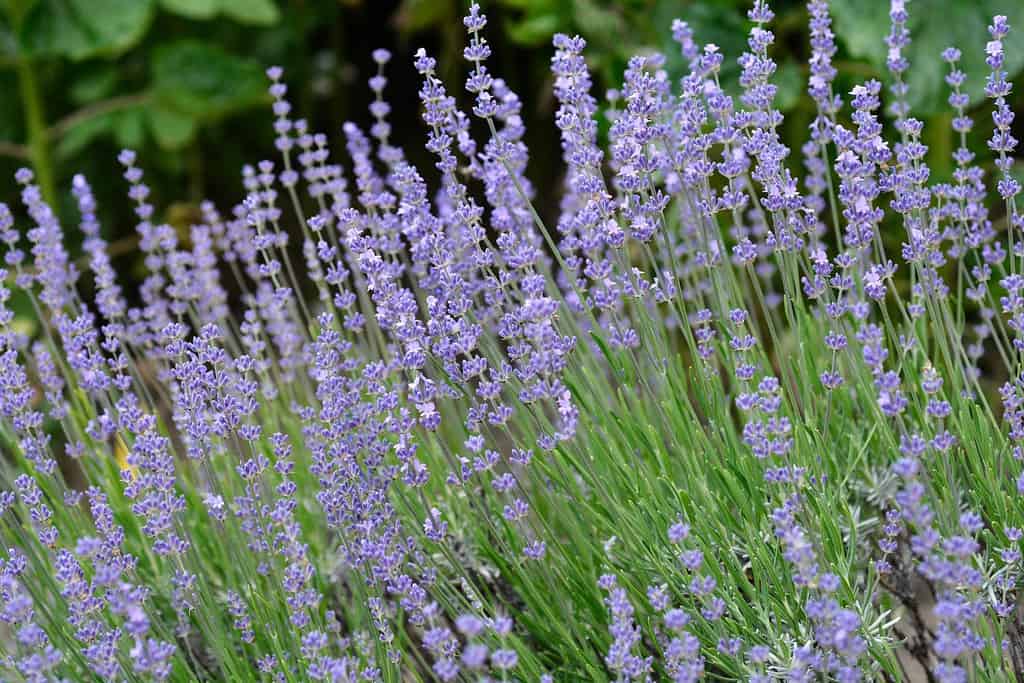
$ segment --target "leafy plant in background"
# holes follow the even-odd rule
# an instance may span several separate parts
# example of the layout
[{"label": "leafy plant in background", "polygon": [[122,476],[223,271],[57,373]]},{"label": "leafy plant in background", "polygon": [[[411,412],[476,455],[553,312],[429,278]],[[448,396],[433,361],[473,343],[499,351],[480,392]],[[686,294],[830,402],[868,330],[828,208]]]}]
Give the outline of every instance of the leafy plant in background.
[{"label": "leafy plant in background", "polygon": [[[614,83],[629,57],[657,45],[669,58],[670,71],[680,77],[685,67],[675,51],[669,50],[670,33],[664,30],[674,17],[685,15],[692,28],[731,55],[745,47],[744,14],[750,3],[739,0],[713,0],[709,2],[683,2],[664,0],[628,0],[624,2],[604,2],[600,0],[496,0],[495,5],[510,16],[504,22],[508,37],[517,44],[535,47],[547,45],[554,33],[570,28],[588,37],[595,53],[591,58],[595,68],[608,83]],[[918,0],[908,26],[912,36],[909,78],[921,84],[910,96],[911,107],[922,115],[945,114],[944,70],[931,56],[948,44],[956,44],[980,34],[997,8],[998,0],[970,1]],[[860,79],[868,75],[864,69],[873,69],[878,76],[885,71],[887,47],[876,39],[888,30],[889,10],[887,3],[870,0],[842,0],[832,3],[838,42],[848,56],[865,64],[840,63],[853,68]],[[799,73],[806,72],[806,3],[786,0],[774,8],[778,17],[775,30],[781,39],[774,47],[779,65],[780,110],[787,111],[796,106],[801,92]],[[448,11],[443,3],[404,0],[405,11],[416,17],[410,24],[420,30],[458,12],[458,2]],[[965,56],[961,66],[967,77],[971,105],[983,99],[983,84],[987,68],[982,54],[971,54]],[[1024,65],[1024,56],[1011,56],[1005,66],[1012,79]],[[724,67],[726,83],[735,91],[739,69],[733,65]],[[1016,6],[1003,9],[1011,22],[1024,18],[1024,11]],[[1008,41],[1016,47],[1023,39],[1013,36]],[[798,44],[785,42],[791,38],[802,41]]]},{"label": "leafy plant in background", "polygon": [[[45,195],[53,200],[56,184],[68,182],[68,175],[52,178],[54,169],[83,168],[107,186],[97,151],[113,156],[112,144],[143,149],[157,167],[152,180],[156,194],[187,199],[174,223],[184,230],[203,196],[218,198],[228,188],[209,179],[229,178],[258,139],[236,134],[263,100],[259,85],[259,63],[280,62],[312,83],[299,106],[321,127],[337,135],[335,116],[347,116],[344,105],[313,108],[307,96],[319,81],[332,82],[338,100],[352,99],[353,68],[369,69],[363,54],[369,41],[398,49],[425,38],[439,46],[445,78],[459,78],[457,55],[465,42],[457,24],[464,5],[458,0],[404,0],[391,9],[373,10],[385,20],[369,20],[370,5],[360,0],[277,3],[272,0],[9,0],[0,9],[6,70],[0,70],[0,84],[20,96],[0,103],[0,157],[33,162]],[[518,87],[545,79],[545,49],[557,27],[587,35],[592,46],[588,59],[601,87],[614,86],[631,55],[655,45],[668,56],[667,69],[674,79],[685,73],[685,64],[670,47],[671,33],[665,27],[682,12],[696,31],[731,55],[743,49],[745,3],[731,0],[683,3],[649,0],[623,2],[528,0],[500,0],[491,9],[498,19],[499,56],[505,64],[527,63],[528,69],[508,77]],[[930,117],[941,117],[941,73],[932,61],[920,59],[948,36],[952,41],[977,33],[992,12],[984,2],[922,3],[922,16],[952,16],[951,29],[939,31],[913,17],[914,80],[930,84],[911,94],[916,110]],[[791,116],[782,137],[796,144],[814,109],[800,87],[806,74],[806,12],[802,4],[788,0],[777,8],[778,107]],[[873,38],[888,20],[884,3],[844,1],[835,5],[843,73],[878,76],[884,68],[885,50]],[[937,136],[932,142],[936,171],[947,175],[953,169],[946,161],[953,142],[947,126],[931,125]],[[550,100],[527,91],[525,116],[536,125],[551,118]],[[124,214],[104,214],[112,239],[132,235]],[[968,55],[963,64],[975,84],[985,65],[977,55]],[[728,92],[736,93],[737,67],[726,64],[721,78]],[[204,129],[221,138],[216,155],[197,141]],[[414,128],[412,119],[400,119],[396,139],[405,145]],[[538,204],[546,217],[554,211],[554,194],[543,191]],[[527,134],[539,149],[550,144],[534,124]],[[974,104],[981,90],[972,84],[967,89]],[[1012,77],[1021,63],[1015,57],[1007,66]],[[105,207],[115,198],[103,195]]]},{"label": "leafy plant in background", "polygon": [[[139,45],[147,36],[159,11],[199,20],[234,21],[262,27],[280,20],[274,0],[10,0],[3,6],[8,60],[15,67],[19,95],[12,104],[20,104],[26,142],[24,151],[8,144],[8,151],[26,155],[36,170],[44,196],[52,202],[55,197],[54,159],[70,160],[98,135],[114,134],[120,143],[138,146],[147,135],[169,150],[179,150],[193,139],[198,126],[261,100],[260,69],[256,63],[230,54],[218,45],[185,39],[164,43],[151,52],[148,84],[136,92],[120,92],[120,77],[113,60]],[[84,77],[70,81],[69,100],[81,109],[54,121],[46,118],[53,92],[43,90],[44,75],[52,63]],[[9,118],[4,130],[14,129]],[[76,69],[77,64],[89,65],[85,70]]]},{"label": "leafy plant in background", "polygon": [[[1018,204],[1009,21],[997,13],[967,45],[939,49],[953,141],[949,177],[931,174],[927,124],[911,115],[914,95],[913,28],[904,0],[893,0],[883,29],[885,87],[871,72],[841,87],[830,5],[809,1],[810,43],[806,87],[813,113],[799,147],[790,147],[771,50],[789,22],[758,0],[748,13],[735,87],[726,83],[726,56],[682,20],[669,24],[682,77],[654,50],[629,58],[621,87],[601,107],[581,38],[556,33],[549,68],[563,168],[555,219],[538,213],[521,99],[493,66],[487,19],[475,4],[463,18],[466,109],[426,48],[415,53],[423,144],[436,184],[396,142],[386,49],[374,51],[369,128],[344,122],[345,167],[325,135],[298,116],[281,67],[268,69],[276,156],[242,168],[243,199],[226,208],[204,201],[184,240],[159,214],[138,153],[118,154],[147,275],[137,289],[118,279],[98,217],[97,195],[85,174],[71,177],[71,219],[61,220],[32,170],[15,173],[25,218],[0,205],[5,270],[0,277],[0,491],[0,671],[11,680],[520,681],[871,680],[1024,681],[1024,216]],[[984,111],[973,111],[968,50],[984,54]],[[40,334],[25,335],[8,306],[13,290],[30,300]],[[178,101],[182,117],[216,99],[198,87]],[[86,258],[78,269],[65,243],[77,237]],[[204,49],[191,42],[177,63],[188,66]]]}]

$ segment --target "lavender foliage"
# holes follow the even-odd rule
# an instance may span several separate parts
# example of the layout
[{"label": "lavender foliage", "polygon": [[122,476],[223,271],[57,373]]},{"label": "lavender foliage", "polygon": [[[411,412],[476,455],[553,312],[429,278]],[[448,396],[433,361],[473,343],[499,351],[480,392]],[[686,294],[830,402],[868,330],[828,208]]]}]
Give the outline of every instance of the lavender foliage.
[{"label": "lavender foliage", "polygon": [[[475,3],[464,17],[466,82],[448,84],[425,49],[407,66],[376,50],[369,129],[343,122],[345,160],[294,111],[282,69],[267,69],[277,158],[241,169],[242,199],[226,211],[204,201],[198,221],[183,233],[162,222],[134,151],[119,154],[147,275],[136,293],[123,284],[112,262],[90,182],[76,174],[69,188],[77,219],[65,226],[27,168],[17,172],[24,215],[0,204],[0,443],[4,452],[0,496],[0,679],[16,681],[617,681],[1024,680],[1024,271],[1024,221],[1004,40],[1013,27],[995,15],[985,41],[942,51],[954,149],[950,177],[932,173],[928,131],[908,106],[911,4],[891,1],[885,80],[867,79],[843,93],[829,1],[810,0],[807,90],[815,111],[799,151],[780,135],[772,9],[755,0],[745,53],[728,57],[681,20],[670,26],[687,71],[674,81],[661,54],[634,56],[605,107],[594,91],[582,36],[555,35],[550,63],[564,175],[557,218],[548,225],[535,209],[521,98],[491,67],[487,17]],[[414,68],[422,80],[417,99],[433,169],[418,169],[391,139],[388,69]],[[987,111],[970,108],[960,50],[985,52]],[[30,301],[39,332],[29,337],[12,309],[14,295]],[[736,57],[740,91],[722,86],[723,65]]]}]

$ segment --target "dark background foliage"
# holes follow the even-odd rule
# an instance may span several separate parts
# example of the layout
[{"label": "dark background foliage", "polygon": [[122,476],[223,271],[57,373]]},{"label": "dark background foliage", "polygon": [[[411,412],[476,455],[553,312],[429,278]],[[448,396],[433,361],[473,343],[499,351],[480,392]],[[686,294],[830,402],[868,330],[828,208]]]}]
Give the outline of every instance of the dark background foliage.
[{"label": "dark background foliage", "polygon": [[[0,0],[0,175],[9,178],[20,165],[34,166],[43,189],[70,227],[77,220],[67,188],[73,173],[84,173],[96,190],[104,227],[123,278],[139,278],[142,265],[135,256],[134,223],[115,155],[123,146],[138,149],[161,219],[177,227],[184,240],[201,199],[212,199],[225,211],[241,197],[240,166],[275,156],[264,66],[282,64],[298,116],[307,118],[313,130],[326,132],[339,150],[341,124],[348,119],[366,126],[373,48],[386,47],[394,53],[387,96],[393,105],[394,140],[427,172],[432,166],[421,147],[426,138],[417,103],[418,78],[411,64],[413,51],[422,46],[436,56],[451,91],[461,96],[464,0]],[[491,68],[522,96],[531,152],[530,173],[539,189],[538,207],[549,216],[556,206],[561,169],[549,70],[553,32],[581,33],[589,42],[588,56],[600,92],[617,85],[629,55],[652,48],[665,52],[672,77],[681,76],[684,63],[671,39],[670,23],[676,16],[690,22],[700,43],[714,42],[733,61],[745,48],[748,3],[740,0],[490,0],[483,5],[491,20],[487,33],[494,50]],[[993,13],[1005,13],[1016,30],[1007,42],[1008,66],[1015,76],[1024,64],[1024,5],[1014,0],[913,0],[911,9],[910,100],[925,122],[934,175],[949,174],[953,144],[940,51],[949,44],[961,47],[978,124],[974,144],[982,154],[989,121],[983,102],[985,27]],[[807,15],[803,1],[775,1],[778,105],[787,115],[783,137],[797,151],[814,112],[806,95]],[[885,0],[833,0],[841,93],[862,79],[883,78],[889,3]],[[13,181],[4,185],[0,198],[15,205],[18,200]],[[727,61],[726,81],[735,80],[739,69]],[[1014,109],[1024,110],[1019,86]]]}]

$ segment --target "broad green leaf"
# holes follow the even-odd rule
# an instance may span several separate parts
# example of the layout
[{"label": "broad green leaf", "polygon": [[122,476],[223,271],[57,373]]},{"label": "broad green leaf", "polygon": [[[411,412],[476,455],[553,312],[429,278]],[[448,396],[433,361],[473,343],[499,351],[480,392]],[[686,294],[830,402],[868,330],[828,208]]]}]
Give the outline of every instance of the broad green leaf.
[{"label": "broad green leaf", "polygon": [[[1012,27],[1024,27],[1024,3],[999,0],[976,0],[951,2],[947,0],[916,0],[908,5],[911,44],[904,53],[911,65],[903,76],[909,88],[908,99],[914,112],[923,115],[946,111],[949,90],[943,79],[949,69],[939,54],[947,47],[958,47],[962,52],[961,68],[967,76],[965,88],[974,104],[983,98],[984,85],[989,69],[985,63],[985,49],[988,39],[987,26],[995,14],[1006,14]],[[875,0],[834,0],[831,6],[835,22],[835,31],[853,56],[868,59],[884,74],[887,49],[884,40],[889,31],[888,3]],[[1012,77],[1024,67],[1024,33],[1013,29],[1004,40],[1007,70]]]},{"label": "broad green leaf", "polygon": [[274,0],[159,0],[161,7],[167,11],[197,20],[208,20],[220,15],[224,16],[244,24],[257,25],[268,25],[276,23],[281,16]]},{"label": "broad green leaf", "polygon": [[147,120],[148,126],[156,142],[163,148],[169,150],[176,150],[185,147],[193,138],[197,128],[195,119],[158,105],[147,108]]},{"label": "broad green leaf", "polygon": [[84,120],[67,130],[65,134],[61,137],[55,148],[55,153],[58,159],[66,161],[74,157],[98,138],[113,132],[115,122],[111,113],[99,116],[93,117]]},{"label": "broad green leaf", "polygon": [[[8,22],[3,22],[0,26],[0,56],[7,58],[13,58],[17,57],[19,50],[19,45],[17,37]],[[10,14],[7,10],[6,15],[9,20]]]},{"label": "broad green leaf", "polygon": [[[622,34],[627,31],[622,12],[613,7],[607,7],[593,0],[577,0],[573,9],[572,17],[581,34],[594,43],[623,45]],[[557,26],[548,37],[561,28]]]},{"label": "broad green leaf", "polygon": [[82,73],[74,78],[69,89],[72,100],[79,105],[90,103],[112,95],[117,85],[118,79],[118,72],[112,65],[103,63],[96,64],[94,63],[85,68]]},{"label": "broad green leaf", "polygon": [[145,141],[145,128],[148,112],[148,105],[140,103],[129,107],[96,115],[82,120],[67,130],[56,145],[55,151],[58,159],[65,161],[74,158],[100,137],[111,136],[120,147],[140,147]]},{"label": "broad green leaf", "polygon": [[218,0],[159,0],[160,7],[169,12],[193,19],[206,20],[215,16],[218,12],[220,4]]},{"label": "broad green leaf", "polygon": [[508,37],[514,42],[523,45],[533,46],[543,44],[549,41],[554,34],[559,29],[560,19],[557,14],[539,14],[518,22],[510,23],[507,28]]},{"label": "broad green leaf", "polygon": [[500,0],[500,5],[529,14],[540,12],[550,12],[557,8],[557,0]]},{"label": "broad green leaf", "polygon": [[144,107],[140,106],[118,111],[112,113],[114,138],[120,148],[138,148],[144,143],[145,135],[146,112]]},{"label": "broad green leaf", "polygon": [[277,23],[280,18],[280,13],[274,0],[220,0],[220,10],[226,16],[240,23],[254,25],[271,25]]},{"label": "broad green leaf", "polygon": [[803,72],[799,66],[793,61],[786,61],[779,65],[772,82],[777,86],[777,92],[774,104],[780,111],[787,112],[797,105],[804,91],[805,83]]},{"label": "broad green leaf", "polygon": [[456,8],[449,0],[403,0],[396,14],[396,22],[402,33],[412,33],[436,26],[455,17]]},{"label": "broad green leaf", "polygon": [[146,33],[153,15],[154,0],[38,0],[29,10],[21,25],[18,38],[22,49],[28,54],[35,56],[64,56],[77,60],[98,56],[118,55],[136,45]]},{"label": "broad green leaf", "polygon": [[655,23],[666,28],[661,34],[666,42],[661,50],[667,56],[670,72],[675,76],[680,76],[686,72],[687,65],[680,54],[680,48],[671,38],[669,27],[673,19],[677,18],[688,23],[694,31],[694,40],[700,45],[715,44],[725,57],[721,73],[722,86],[731,93],[737,91],[739,71],[736,60],[747,48],[746,41],[749,24],[742,13],[725,4],[703,3],[680,5],[680,3],[663,0],[655,6]]},{"label": "broad green leaf", "polygon": [[[875,64],[884,64],[886,53],[885,38],[888,34],[890,25],[889,12],[889,2],[872,2],[868,0],[836,0],[829,4],[835,30],[851,55],[857,58],[867,58]],[[919,10],[919,6],[913,6],[914,14]]]},{"label": "broad green leaf", "polygon": [[194,40],[183,40],[158,48],[154,54],[152,72],[154,92],[159,103],[170,110],[199,119],[216,118],[263,100],[266,86],[266,79],[259,64],[228,53],[218,46]]}]

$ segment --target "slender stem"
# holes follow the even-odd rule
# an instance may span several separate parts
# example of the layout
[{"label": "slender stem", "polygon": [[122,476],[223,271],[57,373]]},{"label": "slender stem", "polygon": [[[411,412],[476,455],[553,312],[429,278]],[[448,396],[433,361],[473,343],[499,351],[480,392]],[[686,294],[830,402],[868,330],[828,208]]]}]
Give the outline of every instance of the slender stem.
[{"label": "slender stem", "polygon": [[17,143],[5,141],[0,141],[0,156],[4,156],[27,161],[29,158],[29,150],[27,146]]},{"label": "slender stem", "polygon": [[17,66],[20,96],[27,133],[27,149],[29,160],[35,172],[43,198],[49,204],[55,207],[56,189],[44,109],[36,73],[32,61],[26,57],[20,57]]},{"label": "slender stem", "polygon": [[54,139],[61,138],[77,125],[84,122],[102,115],[146,104],[153,97],[147,92],[139,93],[114,97],[90,104],[62,118],[51,126],[49,130],[50,137]]}]

